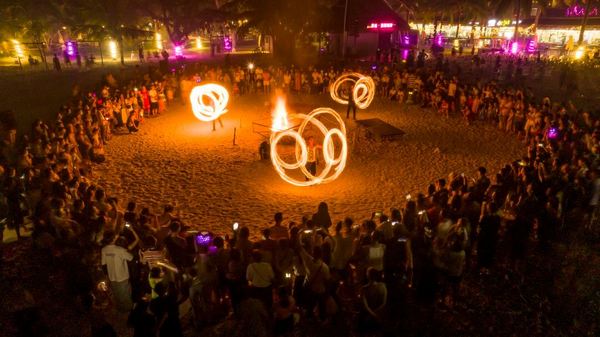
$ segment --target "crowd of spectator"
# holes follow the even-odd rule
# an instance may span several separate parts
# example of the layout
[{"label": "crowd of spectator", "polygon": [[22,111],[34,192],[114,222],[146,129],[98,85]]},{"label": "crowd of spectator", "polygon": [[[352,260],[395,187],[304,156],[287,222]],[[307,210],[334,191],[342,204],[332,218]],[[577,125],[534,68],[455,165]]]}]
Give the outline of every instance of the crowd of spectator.
[{"label": "crowd of spectator", "polygon": [[[406,197],[406,203],[390,210],[374,211],[370,219],[332,219],[324,201],[312,216],[274,214],[273,223],[257,234],[237,224],[222,233],[202,232],[181,222],[174,207],[166,205],[159,215],[130,201],[123,210],[120,203],[94,182],[92,166],[105,160],[104,147],[114,132],[136,132],[145,118],[161,114],[178,94],[184,104],[194,83],[212,81],[224,83],[235,95],[268,94],[276,88],[298,94],[326,94],[330,82],[346,69],[261,66],[229,67],[190,66],[183,72],[144,75],[120,85],[112,78],[97,92],[91,92],[63,107],[51,125],[38,120],[18,143],[14,135],[3,142],[0,171],[3,177],[1,204],[3,223],[20,233],[25,223],[31,221],[33,243],[57,257],[78,256],[80,274],[98,275],[93,272],[104,267],[104,276],[83,277],[76,294],[91,310],[100,306],[102,292],[110,291],[116,309],[128,314],[135,336],[182,336],[179,304],[190,302],[194,325],[201,328],[231,317],[239,324],[236,334],[250,336],[291,335],[299,322],[306,321],[317,324],[352,325],[351,329],[367,336],[394,326],[408,299],[414,299],[428,314],[437,306],[451,309],[461,298],[461,279],[466,272],[490,274],[498,263],[507,264],[517,283],[522,281],[523,262],[533,248],[547,250],[568,225],[570,230],[580,225],[595,234],[600,198],[600,172],[598,168],[598,120],[589,113],[545,98],[540,101],[520,87],[517,65],[514,84],[506,87],[495,82],[469,81],[441,60],[425,63],[425,54],[417,53],[401,64],[354,69],[373,76],[380,98],[397,100],[400,104],[419,104],[424,108],[434,108],[446,117],[462,115],[470,123],[492,123],[524,140],[527,154],[492,174],[480,166],[476,178],[454,173],[431,184],[424,193]],[[93,325],[97,336],[114,333],[106,321]],[[571,214],[580,215],[581,221],[568,223],[564,220]],[[150,263],[150,253],[160,258]]]}]

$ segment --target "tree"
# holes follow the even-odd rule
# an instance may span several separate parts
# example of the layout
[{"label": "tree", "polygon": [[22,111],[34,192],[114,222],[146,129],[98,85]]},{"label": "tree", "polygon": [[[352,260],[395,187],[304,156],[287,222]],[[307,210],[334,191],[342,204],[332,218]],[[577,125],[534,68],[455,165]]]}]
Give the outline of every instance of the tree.
[{"label": "tree", "polygon": [[324,20],[332,1],[320,0],[234,0],[222,6],[233,19],[242,19],[244,23],[238,29],[238,34],[243,35],[252,28],[256,29],[262,34],[272,35],[274,42],[275,55],[284,58],[294,57],[296,42],[310,33],[318,30]]},{"label": "tree", "polygon": [[121,63],[124,64],[124,53],[123,42],[124,38],[136,38],[150,35],[153,33],[141,27],[144,27],[143,23],[146,18],[138,11],[134,0],[69,0],[69,14],[75,19],[73,25],[69,27],[74,34],[82,34],[88,37],[101,41],[107,38],[116,38],[119,46],[120,58]]},{"label": "tree", "polygon": [[587,0],[586,2],[586,6],[583,18],[582,17],[582,22],[578,41],[578,45],[581,45],[583,42],[585,30],[586,30],[587,22],[591,6],[592,1],[594,0]]},{"label": "tree", "polygon": [[215,0],[199,0],[195,1],[185,0],[137,0],[139,8],[143,8],[143,12],[152,19],[157,21],[163,24],[171,41],[175,44],[183,44],[187,39],[189,34],[195,31],[209,23],[223,20],[224,16],[219,9],[223,1]]},{"label": "tree", "polygon": [[44,43],[49,46],[51,38],[51,32],[58,30],[67,16],[64,15],[65,3],[54,0],[41,1],[31,0],[0,0],[0,14],[2,18],[0,21],[0,37],[12,39],[12,38],[25,39],[39,44]]}]

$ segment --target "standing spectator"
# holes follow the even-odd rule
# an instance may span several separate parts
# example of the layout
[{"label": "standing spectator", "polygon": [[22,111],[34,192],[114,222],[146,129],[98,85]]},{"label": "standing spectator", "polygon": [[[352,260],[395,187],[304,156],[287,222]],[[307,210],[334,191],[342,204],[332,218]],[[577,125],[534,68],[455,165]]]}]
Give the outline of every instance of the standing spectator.
[{"label": "standing spectator", "polygon": [[307,272],[307,279],[305,286],[307,292],[305,300],[306,302],[306,307],[308,316],[312,316],[316,307],[318,307],[319,316],[323,321],[326,316],[327,285],[329,281],[330,277],[329,267],[322,261],[322,253],[321,248],[318,246],[313,248],[313,256],[309,255],[303,247],[300,247],[300,252],[302,260]]},{"label": "standing spectator", "polygon": [[288,232],[286,228],[282,226],[283,216],[284,215],[280,212],[279,212],[275,214],[274,219],[275,223],[274,226],[270,227],[270,231],[271,237],[273,240],[277,240],[288,239]]},{"label": "standing spectator", "polygon": [[479,226],[479,233],[477,247],[478,268],[480,268],[482,273],[489,273],[489,269],[492,267],[497,245],[501,221],[500,217],[496,214],[497,210],[497,207],[495,203],[491,202],[492,203],[484,203],[482,207],[482,214]]},{"label": "standing spectator", "polygon": [[129,281],[129,268],[127,262],[133,260],[133,256],[130,252],[139,243],[139,238],[133,228],[130,228],[132,234],[134,235],[135,239],[131,244],[127,246],[125,237],[113,235],[109,237],[107,245],[102,248],[101,253],[101,265],[105,267],[105,271],[108,276],[117,307],[121,311],[127,312],[132,308],[131,295],[131,285]]},{"label": "standing spectator", "polygon": [[312,219],[311,219],[315,227],[322,228],[326,230],[327,230],[331,227],[332,223],[331,218],[328,211],[328,207],[327,203],[323,202],[322,202],[320,203],[319,203],[317,212],[312,215]]},{"label": "standing spectator", "polygon": [[380,282],[380,273],[376,270],[370,267],[367,271],[367,277],[368,283],[361,288],[361,294],[362,304],[358,323],[360,333],[367,334],[377,331],[381,327],[387,302],[387,288],[384,282]]},{"label": "standing spectator", "polygon": [[267,309],[271,308],[273,303],[272,294],[272,283],[275,276],[270,264],[262,261],[262,255],[260,251],[254,251],[252,254],[252,258],[253,262],[248,265],[246,272],[246,278],[251,289],[250,289],[252,297],[261,300]]},{"label": "standing spectator", "polygon": [[55,53],[53,57],[53,62],[54,68],[55,70],[60,72],[61,70],[61,65],[58,57],[56,53]]}]

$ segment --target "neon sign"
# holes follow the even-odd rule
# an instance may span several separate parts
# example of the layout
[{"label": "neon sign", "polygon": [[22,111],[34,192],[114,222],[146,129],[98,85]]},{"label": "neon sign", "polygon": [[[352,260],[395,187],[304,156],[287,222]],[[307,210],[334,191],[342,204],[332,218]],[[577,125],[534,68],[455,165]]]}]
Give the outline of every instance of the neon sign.
[{"label": "neon sign", "polygon": [[[565,10],[565,16],[570,17],[580,17],[585,16],[585,6],[574,5],[569,7]],[[600,9],[597,7],[592,7],[594,8],[590,8],[590,13],[589,11],[588,16],[600,16]]]},{"label": "neon sign", "polygon": [[391,22],[388,22],[384,23],[372,23],[367,26],[367,29],[393,29],[396,25],[396,24]]}]

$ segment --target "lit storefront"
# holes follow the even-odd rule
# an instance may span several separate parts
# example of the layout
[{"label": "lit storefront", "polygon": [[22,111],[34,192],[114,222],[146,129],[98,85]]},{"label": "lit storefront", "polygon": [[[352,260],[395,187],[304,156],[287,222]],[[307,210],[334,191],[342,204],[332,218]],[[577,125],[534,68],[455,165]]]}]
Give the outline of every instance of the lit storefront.
[{"label": "lit storefront", "polygon": [[[543,43],[561,45],[567,44],[569,40],[578,42],[582,21],[585,14],[585,7],[577,4],[566,8],[552,8],[544,10],[537,23],[535,16],[525,18],[519,22],[519,36],[537,36],[538,43]],[[457,32],[457,25],[444,22],[436,27],[432,24],[409,22],[411,29],[418,30],[421,38],[433,36],[434,32],[440,33],[447,38],[472,39],[501,39],[508,40],[513,38],[515,21],[506,19],[490,19],[486,22],[468,22],[460,25]],[[591,6],[583,39],[587,45],[600,45],[600,7]]]}]

